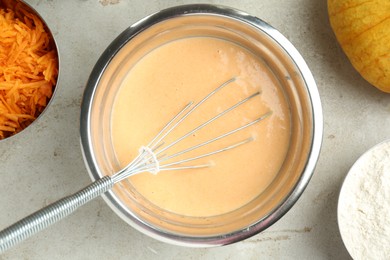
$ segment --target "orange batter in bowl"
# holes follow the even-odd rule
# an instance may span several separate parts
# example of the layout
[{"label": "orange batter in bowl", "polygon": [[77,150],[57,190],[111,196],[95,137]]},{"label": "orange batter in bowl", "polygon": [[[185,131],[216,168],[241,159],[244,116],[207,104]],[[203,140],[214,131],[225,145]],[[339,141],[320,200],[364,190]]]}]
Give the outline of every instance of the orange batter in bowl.
[{"label": "orange batter in bowl", "polygon": [[152,50],[129,69],[116,96],[112,113],[112,142],[119,165],[123,167],[137,156],[138,150],[142,145],[147,145],[166,123],[190,101],[198,101],[228,79],[237,77],[236,81],[230,84],[200,107],[176,130],[167,139],[167,143],[179,137],[251,94],[261,90],[261,94],[232,112],[227,114],[168,151],[170,153],[204,141],[247,123],[270,111],[272,115],[259,123],[198,151],[194,151],[194,155],[208,152],[252,136],[254,141],[226,152],[201,160],[205,162],[211,161],[215,166],[203,169],[162,172],[156,175],[144,173],[130,177],[129,183],[140,195],[156,206],[172,213],[194,217],[205,217],[219,215],[233,211],[245,205],[261,194],[274,179],[283,163],[289,144],[291,128],[289,108],[278,81],[261,59],[243,47],[228,41],[211,37],[187,37],[167,43]]}]

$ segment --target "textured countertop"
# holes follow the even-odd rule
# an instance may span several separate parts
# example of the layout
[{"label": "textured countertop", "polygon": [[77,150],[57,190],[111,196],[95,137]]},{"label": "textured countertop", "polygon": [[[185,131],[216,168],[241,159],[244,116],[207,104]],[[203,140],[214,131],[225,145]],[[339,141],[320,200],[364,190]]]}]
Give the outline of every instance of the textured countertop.
[{"label": "textured countertop", "polygon": [[[324,136],[322,150],[315,173],[306,190],[292,209],[273,226],[260,234],[241,242],[223,247],[207,249],[198,249],[179,247],[162,243],[146,236],[126,224],[99,198],[89,203],[64,220],[0,255],[0,259],[209,259],[350,259],[340,237],[337,224],[337,200],[342,181],[355,160],[370,147],[390,137],[390,95],[380,92],[363,80],[352,67],[338,45],[329,25],[325,0],[231,1],[203,1],[209,3],[225,5],[240,9],[258,17],[271,24],[289,39],[303,56],[312,72],[319,88],[324,112]],[[146,15],[171,6],[194,2],[173,0],[130,1],[126,0],[106,1],[92,0],[29,0],[30,4],[38,10],[54,32],[60,51],[61,60],[60,77],[57,93],[49,110],[25,132],[0,143],[0,230],[12,223],[55,200],[75,192],[91,182],[82,157],[79,141],[79,116],[81,99],[85,84],[94,64],[107,45],[123,30]]]}]

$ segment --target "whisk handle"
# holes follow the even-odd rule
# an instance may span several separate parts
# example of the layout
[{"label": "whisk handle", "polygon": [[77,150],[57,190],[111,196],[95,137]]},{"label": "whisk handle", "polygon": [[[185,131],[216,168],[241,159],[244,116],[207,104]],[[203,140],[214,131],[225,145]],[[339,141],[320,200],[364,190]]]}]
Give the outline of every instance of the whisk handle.
[{"label": "whisk handle", "polygon": [[24,218],[0,232],[0,254],[2,253],[11,247],[53,224],[67,216],[83,205],[107,191],[113,187],[114,183],[111,178],[112,177],[107,176],[98,180],[81,190],[69,196],[63,198],[47,206]]}]

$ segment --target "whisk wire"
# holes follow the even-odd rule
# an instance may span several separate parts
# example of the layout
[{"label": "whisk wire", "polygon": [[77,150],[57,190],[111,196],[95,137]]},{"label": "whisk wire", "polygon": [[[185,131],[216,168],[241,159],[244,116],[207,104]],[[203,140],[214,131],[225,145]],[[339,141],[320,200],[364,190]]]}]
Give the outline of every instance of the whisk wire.
[{"label": "whisk wire", "polygon": [[[236,77],[234,77],[230,79],[222,84],[211,92],[205,97],[195,105],[185,114],[164,134],[156,141],[149,147],[154,148],[154,145],[159,143],[160,142],[170,133],[183,121],[195,110],[206,101],[220,90],[229,84],[235,81],[236,79]],[[186,110],[189,107],[186,107],[186,108],[182,110]],[[178,113],[181,114],[185,111],[183,111],[181,112]],[[175,119],[170,120],[173,121],[175,121]],[[165,131],[168,127],[167,128],[163,130]]]},{"label": "whisk wire", "polygon": [[161,168],[165,167],[170,166],[181,164],[187,162],[199,159],[219,153],[229,150],[230,150],[239,146],[245,144],[254,140],[253,137],[250,137],[244,140],[228,146],[214,151],[197,156],[181,160],[176,162],[170,163],[163,165],[161,165]]},{"label": "whisk wire", "polygon": [[[192,106],[193,102],[191,101],[163,127],[160,131],[152,140],[147,146],[148,147],[149,147],[154,151],[158,149],[165,144],[164,143],[160,141],[169,133],[165,134],[165,136],[161,137],[157,143],[158,144],[157,146],[153,145],[155,142],[165,131],[167,129],[174,123],[176,119],[180,117],[186,110]],[[135,159],[131,162],[119,172],[115,175],[119,175],[119,173],[123,174],[123,172],[128,171],[130,172],[141,163],[142,163],[144,159],[142,153],[138,153],[138,154]]]},{"label": "whisk wire", "polygon": [[272,112],[269,112],[254,120],[240,127],[234,129],[230,131],[199,144],[193,146],[171,155],[167,156],[159,156],[158,158],[159,162],[162,162],[173,158],[184,154],[191,151],[209,144],[219,140],[251,126],[259,122],[272,114]]},{"label": "whisk wire", "polygon": [[212,166],[209,164],[186,165],[178,166],[185,163],[203,158],[232,149],[249,142],[254,141],[253,136],[244,140],[210,152],[166,164],[160,164],[163,162],[178,156],[185,154],[235,133],[251,126],[259,122],[273,113],[271,111],[244,125],[236,128],[218,136],[170,155],[162,154],[167,150],[198,131],[239,106],[247,102],[261,93],[257,92],[241,100],[235,104],[214,116],[205,122],[199,125],[179,138],[170,143],[165,146],[164,139],[175,129],[196,109],[224,87],[236,80],[236,76],[220,85],[200,101],[193,106],[193,102],[189,102],[183,109],[168,122],[152,140],[148,146],[144,146],[140,148],[139,153],[136,158],[123,169],[112,176],[115,183],[127,178],[132,175],[144,172],[149,172],[155,174],[161,171],[173,170],[194,169],[208,167]]},{"label": "whisk wire", "polygon": [[[154,151],[161,147],[163,143],[164,138],[169,134],[184,120],[198,107],[206,101],[212,96],[218,92],[218,91],[236,80],[236,77],[233,77],[222,84],[215,89],[206,96],[194,106],[191,108],[193,101],[190,102],[163,127],[146,147],[147,147]],[[149,151],[140,151],[134,160],[130,162],[127,166],[112,176],[116,183],[117,182],[122,180],[138,172],[137,169],[139,169],[141,165],[146,165],[146,162],[150,162]],[[158,168],[159,161],[156,160],[152,163],[148,165],[151,166],[150,172],[157,172],[155,168]],[[154,164],[156,167],[153,167]],[[191,109],[188,111],[186,110]]]},{"label": "whisk wire", "polygon": [[192,165],[176,167],[168,168],[161,168],[160,171],[173,171],[189,169],[194,169],[207,168],[212,166],[212,164],[210,163],[207,164],[193,165]]},{"label": "whisk wire", "polygon": [[130,176],[139,173],[147,171],[150,171],[151,168],[153,168],[153,171],[157,171],[176,170],[188,169],[201,168],[210,167],[211,165],[210,164],[196,165],[184,166],[173,168],[166,168],[172,166],[173,166],[192,161],[196,160],[220,153],[225,151],[230,150],[254,140],[252,136],[247,139],[219,149],[214,151],[193,157],[188,158],[178,161],[166,164],[160,165],[161,161],[157,164],[154,162],[158,159],[155,159],[151,160],[149,164],[145,164],[138,168],[133,171],[126,173]]},{"label": "whisk wire", "polygon": [[185,139],[189,136],[195,133],[206,126],[213,122],[224,115],[233,110],[239,106],[245,103],[254,97],[260,94],[260,92],[257,92],[244,99],[218,114],[200,125],[190,131],[181,137],[177,139],[170,144],[166,146],[161,150],[156,153],[159,154],[167,150],[178,143]]},{"label": "whisk wire", "polygon": [[[169,130],[163,135],[162,135],[178,118],[188,109],[193,105],[193,101],[191,101],[176,115],[163,127],[160,131],[152,140],[148,145],[148,147],[150,147],[154,149],[158,149],[154,147],[156,146],[156,144],[160,144],[163,139],[181,122],[178,122]],[[189,116],[187,115],[192,111],[190,111],[185,115]],[[159,147],[161,145],[157,146]]]}]

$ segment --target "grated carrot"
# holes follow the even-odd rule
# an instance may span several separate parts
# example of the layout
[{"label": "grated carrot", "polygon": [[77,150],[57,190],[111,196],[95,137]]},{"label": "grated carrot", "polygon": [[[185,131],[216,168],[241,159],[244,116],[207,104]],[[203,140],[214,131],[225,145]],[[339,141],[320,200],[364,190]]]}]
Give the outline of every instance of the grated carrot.
[{"label": "grated carrot", "polygon": [[52,95],[53,90],[58,76],[58,60],[56,51],[51,41],[50,36],[46,31],[42,21],[35,15],[24,10],[18,10],[17,15],[12,9],[0,9],[0,140],[19,132],[33,122],[39,114],[43,111]]}]

